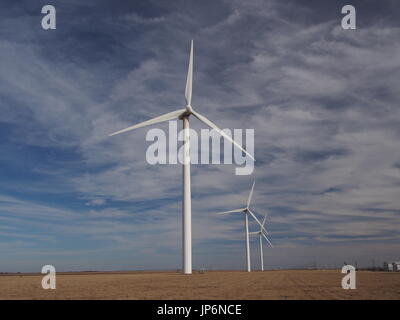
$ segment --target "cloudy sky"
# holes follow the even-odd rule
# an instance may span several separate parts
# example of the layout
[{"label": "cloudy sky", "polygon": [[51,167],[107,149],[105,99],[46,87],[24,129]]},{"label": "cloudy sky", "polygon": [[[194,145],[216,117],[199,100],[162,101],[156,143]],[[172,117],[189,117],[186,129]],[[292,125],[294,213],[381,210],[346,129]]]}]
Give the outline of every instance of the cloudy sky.
[{"label": "cloudy sky", "polygon": [[[39,271],[44,264],[52,264],[59,270],[176,269],[181,268],[181,165],[149,165],[144,155],[150,143],[145,140],[147,128],[109,138],[107,134],[152,117],[183,107],[189,45],[192,38],[195,42],[193,107],[224,128],[255,129],[255,170],[252,176],[235,176],[235,165],[192,165],[193,267],[241,269],[245,266],[242,216],[215,216],[215,212],[243,207],[253,180],[257,179],[252,207],[258,215],[269,214],[267,225],[274,248],[264,250],[266,268],[284,268],[308,266],[340,266],[344,261],[366,266],[400,258],[400,34],[398,1],[350,1],[357,9],[357,30],[343,30],[341,8],[349,1],[276,1],[272,0],[230,1],[150,1],[72,0],[32,1],[24,0],[0,5],[0,225],[0,271]],[[57,30],[45,31],[41,28],[41,6],[50,3],[57,9]],[[259,266],[257,239],[252,239],[253,266]],[[194,119],[191,126],[197,130],[206,127]],[[167,130],[168,122],[156,127]]]}]

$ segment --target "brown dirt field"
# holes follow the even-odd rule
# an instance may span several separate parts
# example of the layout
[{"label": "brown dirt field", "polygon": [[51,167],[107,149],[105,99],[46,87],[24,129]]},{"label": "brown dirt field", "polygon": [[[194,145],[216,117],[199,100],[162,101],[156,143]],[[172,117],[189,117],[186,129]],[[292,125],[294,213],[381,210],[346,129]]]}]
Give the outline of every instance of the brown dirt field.
[{"label": "brown dirt field", "polygon": [[239,299],[386,299],[400,299],[400,273],[357,271],[356,279],[357,289],[353,290],[345,290],[341,288],[341,280],[344,275],[338,270],[287,270],[283,271],[248,272],[228,271],[213,271],[202,274],[185,275],[168,272],[95,273],[57,274],[57,290],[45,290],[41,288],[42,275],[0,275],[0,299]]}]

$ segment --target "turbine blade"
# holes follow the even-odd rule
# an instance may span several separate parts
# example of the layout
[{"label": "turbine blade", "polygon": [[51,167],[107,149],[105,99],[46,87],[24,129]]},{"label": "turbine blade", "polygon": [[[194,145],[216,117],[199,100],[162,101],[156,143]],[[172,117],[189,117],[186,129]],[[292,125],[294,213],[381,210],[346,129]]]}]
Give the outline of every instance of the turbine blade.
[{"label": "turbine blade", "polygon": [[268,214],[265,214],[262,224],[264,226],[266,221],[267,215]]},{"label": "turbine blade", "polygon": [[222,214],[237,213],[242,212],[246,209],[234,209],[236,210],[232,210],[218,213],[216,214]]},{"label": "turbine blade", "polygon": [[241,150],[246,153],[249,157],[255,161],[254,157],[251,155],[237,143],[229,136],[224,132],[221,129],[208,119],[200,114],[194,111],[192,111],[192,114],[201,121],[213,129],[215,129],[219,134],[232,143],[236,146]]},{"label": "turbine blade", "polygon": [[186,100],[188,106],[191,106],[192,94],[192,88],[193,68],[193,40],[191,40],[191,46],[189,59],[189,63],[187,77],[185,92],[185,96]]},{"label": "turbine blade", "polygon": [[253,184],[248,198],[247,203],[247,207],[249,207],[251,201],[254,188],[255,184],[255,181],[253,181]]},{"label": "turbine blade", "polygon": [[251,210],[247,208],[247,212],[251,213],[250,214],[256,221],[260,226],[263,231],[267,234],[269,233],[267,231],[255,215]]},{"label": "turbine blade", "polygon": [[263,236],[267,241],[272,248],[273,248],[273,246],[269,239],[268,239],[264,233],[262,233]]},{"label": "turbine blade", "polygon": [[185,109],[181,109],[156,117],[151,119],[140,123],[110,134],[109,136],[113,136],[122,133],[135,129],[146,126],[161,122],[170,120],[176,118],[177,118],[183,113],[187,110]]}]

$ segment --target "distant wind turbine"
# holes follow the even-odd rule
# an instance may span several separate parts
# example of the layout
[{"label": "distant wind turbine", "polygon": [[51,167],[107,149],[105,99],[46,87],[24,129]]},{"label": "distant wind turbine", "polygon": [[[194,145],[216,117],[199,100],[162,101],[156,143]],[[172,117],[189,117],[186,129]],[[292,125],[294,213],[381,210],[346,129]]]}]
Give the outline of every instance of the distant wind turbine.
[{"label": "distant wind turbine", "polygon": [[265,236],[266,231],[263,231],[266,229],[263,229],[266,221],[267,215],[267,213],[264,217],[262,224],[262,227],[260,227],[260,230],[255,232],[250,232],[250,235],[259,235],[260,254],[260,259],[261,271],[264,271],[263,252],[262,240],[263,236],[272,248],[273,248],[273,246],[272,244],[266,235]]},{"label": "distant wind turbine", "polygon": [[240,213],[244,214],[245,227],[246,249],[246,261],[247,271],[250,272],[251,270],[250,254],[249,233],[248,217],[250,214],[259,225],[263,231],[267,233],[267,232],[263,225],[249,208],[252,197],[253,191],[254,191],[255,181],[254,181],[248,198],[247,203],[245,208],[232,210],[219,213],[218,214]]},{"label": "distant wind turbine", "polygon": [[189,120],[189,116],[192,115],[216,131],[227,140],[244,152],[252,159],[255,160],[252,155],[251,155],[216,125],[204,116],[193,110],[191,105],[192,95],[193,61],[193,39],[191,45],[185,93],[186,103],[186,107],[151,119],[116,132],[109,135],[111,136],[126,132],[135,129],[162,122],[178,118],[183,121],[184,137],[183,147],[184,151],[183,162],[183,197],[182,201],[183,205],[183,223],[182,221],[183,230],[182,234],[183,240],[183,272],[186,274],[192,274],[192,251],[191,218],[191,196],[190,161],[190,141]]}]

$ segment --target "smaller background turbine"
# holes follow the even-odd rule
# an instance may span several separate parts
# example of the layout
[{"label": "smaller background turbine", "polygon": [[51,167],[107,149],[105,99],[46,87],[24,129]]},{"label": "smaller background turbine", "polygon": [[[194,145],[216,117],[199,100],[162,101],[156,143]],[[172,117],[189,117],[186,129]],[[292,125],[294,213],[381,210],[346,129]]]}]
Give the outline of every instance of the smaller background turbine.
[{"label": "smaller background turbine", "polygon": [[254,232],[250,232],[250,235],[258,235],[259,237],[260,255],[260,261],[261,271],[264,271],[263,252],[263,246],[262,241],[263,243],[263,237],[273,249],[273,245],[272,244],[266,235],[267,234],[268,234],[265,229],[265,226],[267,215],[266,213],[262,222],[262,226],[261,226],[259,231]]},{"label": "smaller background turbine", "polygon": [[255,181],[254,181],[248,198],[247,203],[245,208],[237,209],[232,210],[223,212],[217,214],[241,213],[245,214],[244,215],[245,228],[246,250],[246,263],[247,271],[250,272],[251,270],[250,252],[249,233],[249,228],[248,219],[249,215],[258,223],[261,229],[262,230],[263,230],[268,234],[263,225],[258,219],[255,215],[250,209],[250,205],[254,189],[255,183]]}]

